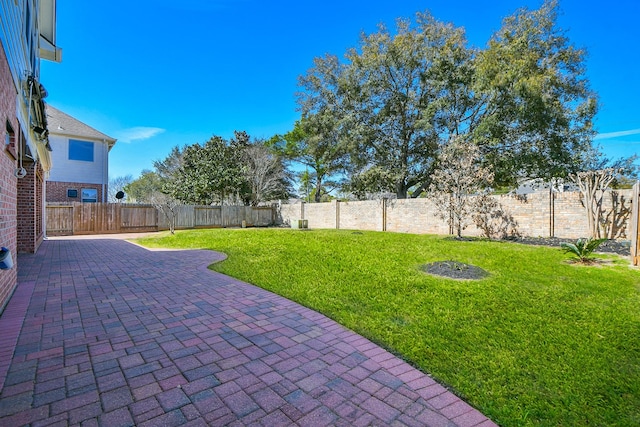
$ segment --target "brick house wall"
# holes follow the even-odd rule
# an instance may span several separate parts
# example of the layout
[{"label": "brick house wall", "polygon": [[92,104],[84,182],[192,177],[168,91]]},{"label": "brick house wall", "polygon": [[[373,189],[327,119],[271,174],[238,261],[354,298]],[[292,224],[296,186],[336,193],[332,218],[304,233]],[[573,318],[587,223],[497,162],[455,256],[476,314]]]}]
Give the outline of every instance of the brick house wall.
[{"label": "brick house wall", "polygon": [[5,145],[8,137],[14,144],[19,127],[16,117],[16,94],[4,50],[0,44],[0,132],[2,148],[0,154],[0,246],[10,249],[13,255],[14,267],[7,270],[0,270],[0,313],[13,292],[17,282],[17,224],[16,220],[17,210],[17,179],[14,174],[16,166],[15,152],[13,148]]},{"label": "brick house wall", "polygon": [[[97,201],[100,202],[103,200],[103,192],[102,185],[93,183],[64,182],[56,181],[47,181],[46,186],[46,203],[67,202],[81,202],[81,191],[83,188],[88,189],[97,189]],[[68,197],[68,190],[77,190],[77,197],[74,198]]]},{"label": "brick house wall", "polygon": [[44,182],[42,169],[39,163],[23,161],[23,166],[27,172],[26,176],[18,180],[17,209],[17,253],[35,253],[42,242],[44,235],[43,206]]}]

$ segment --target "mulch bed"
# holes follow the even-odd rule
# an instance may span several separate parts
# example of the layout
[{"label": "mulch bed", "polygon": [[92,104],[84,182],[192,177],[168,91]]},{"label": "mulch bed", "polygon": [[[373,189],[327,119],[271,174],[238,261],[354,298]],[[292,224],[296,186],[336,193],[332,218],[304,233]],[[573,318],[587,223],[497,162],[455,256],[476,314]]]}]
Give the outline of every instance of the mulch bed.
[{"label": "mulch bed", "polygon": [[479,267],[463,263],[456,261],[448,260],[446,261],[439,261],[422,266],[423,271],[429,274],[462,280],[478,280],[486,277],[490,274],[488,272]]},{"label": "mulch bed", "polygon": [[[529,237],[517,237],[519,238],[507,239],[507,241],[524,244],[560,247],[562,243],[575,243],[578,239],[555,238]],[[630,256],[630,241],[620,240],[607,240],[600,245],[596,251],[596,252],[607,253],[612,253],[624,256]]]}]

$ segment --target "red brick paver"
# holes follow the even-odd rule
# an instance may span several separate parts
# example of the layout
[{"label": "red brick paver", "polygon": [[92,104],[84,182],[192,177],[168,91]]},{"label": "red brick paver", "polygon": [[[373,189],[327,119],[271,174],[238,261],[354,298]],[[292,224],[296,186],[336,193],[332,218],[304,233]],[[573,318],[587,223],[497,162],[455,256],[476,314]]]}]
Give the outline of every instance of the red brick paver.
[{"label": "red brick paver", "polygon": [[496,424],[425,375],[374,344],[320,314],[264,290],[208,270],[205,266],[224,257],[212,251],[150,251],[119,239],[58,239],[45,241],[36,255],[19,255],[19,287],[0,319],[3,336],[0,342],[0,426],[47,425],[155,426],[160,425],[348,426],[357,425],[487,426]]}]

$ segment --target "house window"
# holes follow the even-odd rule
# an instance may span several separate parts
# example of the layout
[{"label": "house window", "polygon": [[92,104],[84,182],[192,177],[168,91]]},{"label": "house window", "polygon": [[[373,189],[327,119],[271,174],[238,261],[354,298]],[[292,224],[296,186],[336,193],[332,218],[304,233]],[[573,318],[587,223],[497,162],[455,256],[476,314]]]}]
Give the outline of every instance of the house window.
[{"label": "house window", "polygon": [[94,144],[93,142],[74,140],[69,140],[69,160],[77,160],[81,161],[94,162]]},{"label": "house window", "polygon": [[78,190],[76,189],[67,189],[67,197],[70,198],[77,198],[78,196]]},{"label": "house window", "polygon": [[16,145],[15,134],[11,125],[9,121],[6,121],[5,149],[15,160],[17,158],[16,153],[15,147]]},{"label": "house window", "polygon": [[97,202],[97,189],[90,189],[84,188],[81,190],[81,194],[82,202],[95,203]]}]

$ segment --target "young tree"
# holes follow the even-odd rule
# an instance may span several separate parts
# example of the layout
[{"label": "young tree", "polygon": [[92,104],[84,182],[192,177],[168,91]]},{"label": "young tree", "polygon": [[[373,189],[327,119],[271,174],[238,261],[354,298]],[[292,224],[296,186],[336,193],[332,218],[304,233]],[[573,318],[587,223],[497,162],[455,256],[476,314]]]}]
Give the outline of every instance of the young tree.
[{"label": "young tree", "polygon": [[601,237],[600,225],[603,212],[602,202],[606,191],[615,178],[620,174],[621,170],[617,168],[605,168],[605,169],[582,171],[571,175],[570,178],[578,185],[583,199],[582,202],[586,212],[590,237],[597,239]]},{"label": "young tree", "polygon": [[500,202],[488,194],[482,194],[475,197],[473,203],[473,208],[472,219],[477,228],[481,230],[483,237],[504,239],[510,237],[518,236],[518,224],[511,214],[506,211]]},{"label": "young tree", "polygon": [[179,212],[178,208],[183,205],[183,203],[168,195],[155,190],[153,193],[148,196],[148,203],[152,204],[157,210],[165,216],[169,225],[170,234],[175,234],[176,222]]},{"label": "young tree", "polygon": [[638,168],[635,164],[636,156],[626,158],[622,158],[614,161],[602,155],[600,151],[596,149],[592,149],[585,155],[581,171],[572,174],[568,177],[578,186],[582,196],[582,204],[585,209],[590,237],[596,239],[606,237],[604,231],[601,227],[604,213],[603,200],[606,192],[615,181],[620,179],[625,176],[635,176]]},{"label": "young tree", "polygon": [[481,164],[481,155],[479,147],[473,143],[466,140],[462,137],[453,137],[441,150],[438,165],[434,172],[429,190],[429,196],[439,207],[435,215],[446,221],[458,237],[462,236],[462,231],[469,225],[474,207],[472,196],[481,194],[493,181],[493,173]]}]

